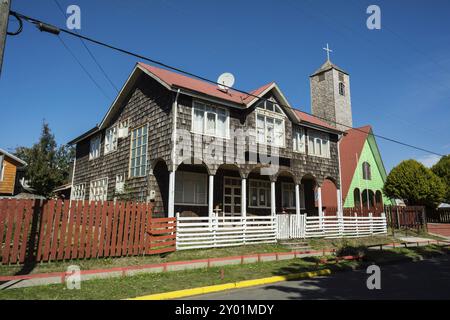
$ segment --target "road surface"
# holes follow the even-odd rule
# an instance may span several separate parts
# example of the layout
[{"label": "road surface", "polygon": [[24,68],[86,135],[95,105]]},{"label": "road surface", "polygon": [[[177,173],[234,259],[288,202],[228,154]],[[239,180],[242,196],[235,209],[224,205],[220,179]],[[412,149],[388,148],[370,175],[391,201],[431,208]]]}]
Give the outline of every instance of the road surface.
[{"label": "road surface", "polygon": [[364,270],[337,272],[330,276],[302,280],[281,282],[262,286],[226,291],[187,298],[191,300],[238,300],[242,299],[261,300],[321,299],[450,299],[450,256],[445,256],[437,258],[416,262],[400,263],[402,264],[380,266],[381,270],[381,290],[367,290],[366,282],[369,275]]}]

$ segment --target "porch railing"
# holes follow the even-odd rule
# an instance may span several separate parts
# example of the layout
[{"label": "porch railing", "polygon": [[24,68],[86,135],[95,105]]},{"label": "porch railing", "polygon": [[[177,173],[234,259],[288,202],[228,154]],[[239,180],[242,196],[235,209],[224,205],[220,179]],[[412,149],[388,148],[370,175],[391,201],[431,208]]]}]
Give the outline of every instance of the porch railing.
[{"label": "porch railing", "polygon": [[260,243],[275,243],[277,234],[275,216],[231,217],[233,216],[219,217],[181,217],[177,213],[177,225],[176,240],[177,250],[221,247]]}]

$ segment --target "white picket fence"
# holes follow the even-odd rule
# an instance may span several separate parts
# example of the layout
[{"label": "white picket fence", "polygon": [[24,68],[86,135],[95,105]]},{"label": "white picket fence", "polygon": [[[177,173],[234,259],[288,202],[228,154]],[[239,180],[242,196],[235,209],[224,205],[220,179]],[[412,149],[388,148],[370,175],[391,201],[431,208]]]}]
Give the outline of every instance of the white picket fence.
[{"label": "white picket fence", "polygon": [[177,221],[176,244],[177,250],[221,247],[260,243],[273,243],[277,241],[276,219],[275,216],[228,217],[181,217],[177,213]]},{"label": "white picket fence", "polygon": [[360,237],[387,233],[387,222],[384,214],[380,217],[374,217],[370,214],[369,217],[347,216],[340,217],[336,216],[326,216],[322,217],[314,216],[281,214],[276,217],[277,225],[277,239],[309,238],[316,237],[330,238],[349,237]]}]

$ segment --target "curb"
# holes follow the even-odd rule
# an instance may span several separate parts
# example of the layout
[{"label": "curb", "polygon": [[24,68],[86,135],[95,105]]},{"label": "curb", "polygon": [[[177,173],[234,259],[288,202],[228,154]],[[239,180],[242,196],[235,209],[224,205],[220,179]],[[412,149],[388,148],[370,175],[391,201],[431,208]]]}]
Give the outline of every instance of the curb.
[{"label": "curb", "polygon": [[257,279],[240,281],[238,282],[207,286],[161,293],[142,296],[126,299],[124,300],[163,300],[180,298],[222,291],[234,289],[250,287],[290,280],[316,277],[318,276],[331,275],[331,269],[324,269],[322,270],[305,272],[280,276],[275,276]]}]

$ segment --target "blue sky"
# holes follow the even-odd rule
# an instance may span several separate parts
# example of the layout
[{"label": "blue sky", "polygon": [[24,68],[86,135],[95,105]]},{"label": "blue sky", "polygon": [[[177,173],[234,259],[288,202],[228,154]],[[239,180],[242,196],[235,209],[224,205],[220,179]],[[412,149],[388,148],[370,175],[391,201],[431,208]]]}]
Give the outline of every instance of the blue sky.
[{"label": "blue sky", "polygon": [[[326,57],[322,49],[328,41],[332,50],[331,60],[350,73],[354,126],[372,125],[376,133],[445,154],[450,153],[450,18],[450,3],[444,0],[426,1],[324,1],[302,0],[216,1],[208,0],[188,1],[166,0],[137,1],[101,0],[96,1],[58,0],[63,9],[72,4],[80,5],[82,18],[80,33],[153,58],[214,80],[223,72],[232,72],[236,78],[235,88],[250,90],[270,81],[276,81],[292,105],[310,112],[309,75],[323,63]],[[0,147],[9,150],[21,145],[29,146],[38,139],[43,118],[48,121],[59,143],[65,143],[99,123],[117,93],[102,74],[78,39],[60,35],[104,90],[108,98],[96,87],[55,36],[43,33],[26,23],[23,32],[16,37],[8,37],[0,83]],[[137,60],[95,45],[87,44],[116,86],[120,88]],[[65,26],[65,19],[53,0],[30,1],[13,0],[12,9],[59,26]],[[435,157],[419,151],[377,139],[387,169],[389,170],[403,159],[416,158],[428,163],[435,161]],[[369,30],[366,26],[366,9],[372,3],[381,7],[381,30]],[[15,29],[16,23],[11,19],[10,29]]]}]

